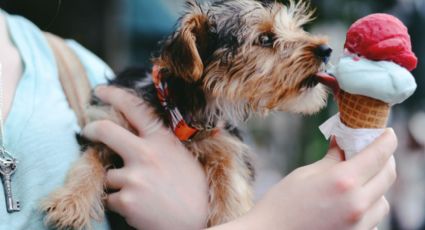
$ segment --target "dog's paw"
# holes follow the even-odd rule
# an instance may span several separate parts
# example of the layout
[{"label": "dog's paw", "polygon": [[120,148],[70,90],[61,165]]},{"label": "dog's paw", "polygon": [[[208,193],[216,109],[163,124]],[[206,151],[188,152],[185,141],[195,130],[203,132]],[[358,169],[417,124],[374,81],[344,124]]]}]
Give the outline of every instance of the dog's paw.
[{"label": "dog's paw", "polygon": [[101,197],[95,197],[85,196],[86,194],[63,188],[61,188],[54,192],[46,199],[41,202],[40,208],[46,215],[44,220],[46,225],[61,230],[69,229],[80,230],[88,230],[92,229],[91,223],[92,219],[97,220],[102,220],[104,216],[103,203],[102,205]]}]

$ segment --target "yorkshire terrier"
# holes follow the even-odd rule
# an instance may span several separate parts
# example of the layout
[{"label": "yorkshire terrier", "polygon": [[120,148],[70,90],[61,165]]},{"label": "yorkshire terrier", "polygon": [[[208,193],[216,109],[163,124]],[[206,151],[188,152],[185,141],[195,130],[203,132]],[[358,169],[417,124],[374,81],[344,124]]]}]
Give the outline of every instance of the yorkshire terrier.
[{"label": "yorkshire terrier", "polygon": [[[201,163],[206,173],[209,184],[209,208],[208,227],[232,220],[247,212],[253,205],[252,185],[254,176],[249,147],[242,142],[235,125],[253,115],[265,115],[273,111],[284,111],[296,113],[309,114],[316,112],[326,105],[327,89],[317,81],[315,75],[323,69],[332,51],[325,38],[312,35],[302,29],[303,25],[312,20],[312,11],[307,3],[303,1],[296,3],[291,0],[288,6],[272,1],[238,0],[223,0],[205,4],[200,4],[193,0],[187,0],[187,13],[181,17],[177,28],[163,43],[158,56],[153,59],[153,71],[127,71],[111,81],[112,85],[128,89],[148,103],[158,115],[158,121],[169,127]],[[52,226],[61,229],[79,229],[90,228],[91,218],[100,219],[104,213],[102,199],[105,195],[104,184],[106,171],[116,154],[104,145],[99,143],[91,143],[85,150],[80,159],[70,171],[64,186],[52,193],[42,205],[47,214],[46,222]],[[109,119],[127,128],[131,129],[127,121],[109,106],[94,99],[90,109],[92,116],[92,120]]]}]

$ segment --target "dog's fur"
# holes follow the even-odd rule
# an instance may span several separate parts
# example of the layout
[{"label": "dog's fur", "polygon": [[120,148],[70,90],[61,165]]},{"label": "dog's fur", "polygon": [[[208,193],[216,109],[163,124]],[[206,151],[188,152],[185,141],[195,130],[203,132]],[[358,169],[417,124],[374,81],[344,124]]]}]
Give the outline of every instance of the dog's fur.
[{"label": "dog's fur", "polygon": [[[302,26],[311,20],[312,12],[305,2],[290,2],[289,7],[279,3],[249,0],[224,0],[202,5],[190,0],[187,3],[187,11],[181,19],[177,30],[163,42],[159,56],[152,62],[166,71],[165,78],[176,105],[185,117],[191,117],[190,125],[203,130],[192,142],[183,143],[199,159],[205,170],[209,184],[210,192],[208,225],[211,226],[231,220],[247,212],[252,206],[252,185],[254,174],[250,158],[249,149],[236,134],[234,126],[255,114],[265,115],[271,111],[286,111],[298,113],[311,114],[321,109],[326,103],[327,91],[312,76],[323,67],[322,59],[316,55],[316,48],[327,43],[324,38],[311,35],[303,30]],[[104,193],[105,166],[112,164],[111,159],[115,154],[103,144],[92,143],[71,170],[64,186],[53,193],[42,205],[43,210],[47,212],[46,220],[48,224],[61,229],[67,228],[81,229],[90,226],[91,218],[102,218],[103,214],[102,198]],[[168,113],[160,104],[149,71],[125,71],[110,84],[129,89],[143,99],[153,107],[160,119],[157,121],[169,125]],[[92,120],[109,119],[127,128],[129,123],[113,109],[96,101],[92,106]],[[219,129],[218,133],[210,135],[211,128]]]}]

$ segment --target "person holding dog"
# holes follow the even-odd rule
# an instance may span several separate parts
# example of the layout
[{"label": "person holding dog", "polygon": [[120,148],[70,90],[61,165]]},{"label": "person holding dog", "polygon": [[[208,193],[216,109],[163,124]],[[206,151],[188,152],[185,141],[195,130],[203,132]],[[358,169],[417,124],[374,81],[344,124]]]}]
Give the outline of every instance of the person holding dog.
[{"label": "person holding dog", "polygon": [[[63,182],[66,172],[79,155],[79,147],[73,134],[80,130],[74,114],[68,105],[58,80],[56,64],[42,32],[27,20],[17,16],[12,16],[2,11],[0,15],[0,56],[3,99],[1,104],[2,126],[5,130],[2,140],[5,148],[19,161],[16,171],[12,178],[13,199],[21,201],[20,212],[7,213],[5,200],[0,197],[0,229],[44,229],[43,214],[37,211],[39,201]],[[120,110],[139,132],[139,137],[108,121],[95,122],[85,128],[82,134],[93,140],[103,142],[121,155],[125,163],[124,168],[109,170],[107,177],[107,187],[118,192],[109,194],[106,200],[108,208],[123,215],[131,226],[142,229],[202,229],[206,225],[208,199],[206,177],[199,164],[170,131],[164,128],[144,136],[143,128],[153,119],[148,109],[140,105],[141,100],[120,89],[108,87],[97,87],[96,96]],[[356,157],[348,161],[342,161],[342,151],[333,143],[324,159],[311,165],[299,168],[281,181],[246,215],[234,221],[215,228],[216,229],[373,229],[388,211],[388,204],[383,196],[395,179],[394,150],[398,142],[393,132],[389,129],[383,136]],[[68,42],[83,64],[93,87],[106,82],[105,76],[111,76],[112,72],[101,60],[75,42]],[[109,229],[108,223],[104,222],[95,224],[95,229]]]}]

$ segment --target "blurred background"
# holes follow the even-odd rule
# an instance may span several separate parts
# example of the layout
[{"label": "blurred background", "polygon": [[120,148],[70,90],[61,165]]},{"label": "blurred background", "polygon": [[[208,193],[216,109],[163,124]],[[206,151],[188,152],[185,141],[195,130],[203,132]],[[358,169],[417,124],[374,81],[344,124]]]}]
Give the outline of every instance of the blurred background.
[{"label": "blurred background", "polygon": [[[406,102],[393,108],[390,125],[395,129],[399,139],[399,148],[396,155],[398,164],[398,180],[388,196],[392,206],[391,216],[379,229],[396,230],[414,230],[425,229],[425,66],[421,60],[425,60],[425,0],[312,0],[312,4],[317,10],[317,19],[305,28],[313,33],[327,35],[334,50],[332,62],[335,63],[341,55],[346,30],[355,20],[370,13],[385,12],[399,17],[409,28],[414,50],[420,60],[418,68],[413,72],[419,86],[417,92]],[[150,65],[149,59],[158,48],[158,41],[165,37],[172,30],[176,20],[183,11],[184,0],[39,0],[35,1],[21,0],[0,0],[0,6],[10,13],[23,15],[38,25],[41,29],[55,33],[63,37],[75,39],[107,62],[117,72],[128,66]],[[274,114],[266,119],[255,119],[242,126],[246,139],[257,151],[256,161],[258,174],[256,188],[258,198],[285,175],[297,167],[317,161],[326,153],[328,144],[317,127],[337,112],[335,102],[331,99],[327,108],[318,114],[308,117],[285,114]]]}]

